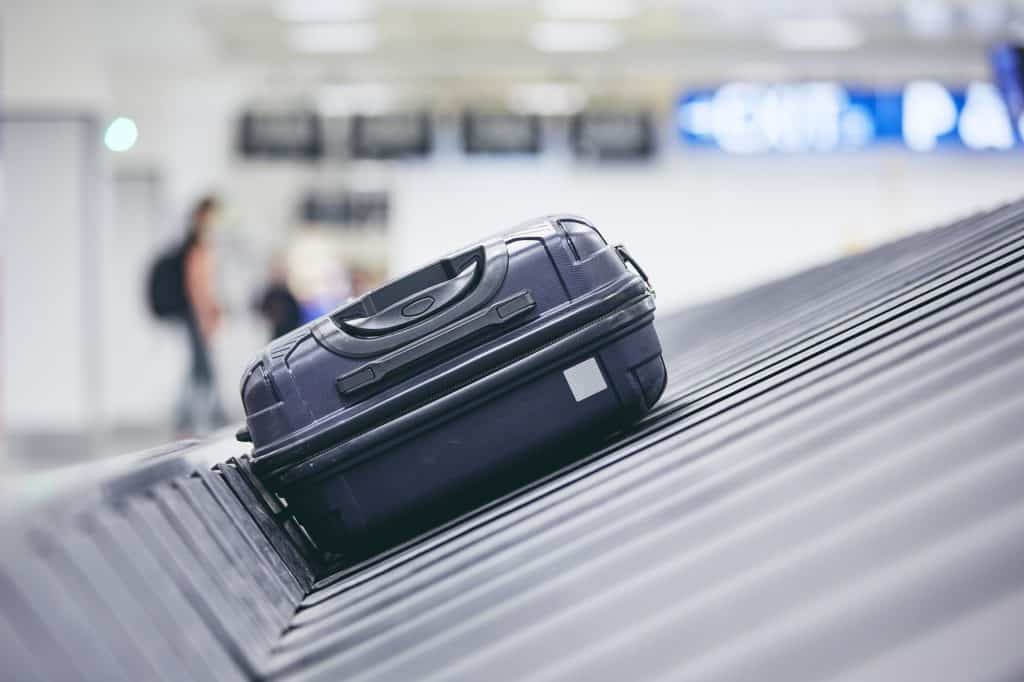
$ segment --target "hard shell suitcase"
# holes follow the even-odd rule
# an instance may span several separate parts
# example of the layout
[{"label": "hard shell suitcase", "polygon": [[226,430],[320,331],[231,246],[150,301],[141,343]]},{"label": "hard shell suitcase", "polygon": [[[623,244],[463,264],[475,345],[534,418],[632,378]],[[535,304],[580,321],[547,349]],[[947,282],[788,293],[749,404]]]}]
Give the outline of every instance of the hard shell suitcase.
[{"label": "hard shell suitcase", "polygon": [[651,410],[666,385],[666,372],[653,322],[654,296],[646,276],[622,246],[611,247],[584,218],[563,215],[541,218],[453,254],[379,288],[340,309],[272,342],[242,376],[241,389],[247,424],[238,436],[253,443],[252,468],[267,488],[285,500],[291,512],[321,548],[357,555],[428,529],[550,471]]}]

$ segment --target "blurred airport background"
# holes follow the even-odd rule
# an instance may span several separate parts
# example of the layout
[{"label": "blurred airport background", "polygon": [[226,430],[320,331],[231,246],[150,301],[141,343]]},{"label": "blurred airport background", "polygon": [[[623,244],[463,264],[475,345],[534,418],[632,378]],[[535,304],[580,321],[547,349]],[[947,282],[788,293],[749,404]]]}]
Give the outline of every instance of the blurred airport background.
[{"label": "blurred airport background", "polygon": [[697,303],[1024,195],[1024,99],[1019,44],[1024,38],[1024,1],[992,0],[191,0],[2,0],[0,43],[0,385],[0,472],[36,468],[152,445],[174,437],[190,364],[185,325],[155,319],[147,302],[147,283],[157,258],[182,240],[196,201],[212,192],[219,200],[210,220],[212,290],[220,316],[208,344],[218,398],[229,420],[240,419],[236,382],[245,364],[269,339],[282,306],[304,321],[397,273],[536,214],[581,212],[630,249],[651,273],[663,309]]}]

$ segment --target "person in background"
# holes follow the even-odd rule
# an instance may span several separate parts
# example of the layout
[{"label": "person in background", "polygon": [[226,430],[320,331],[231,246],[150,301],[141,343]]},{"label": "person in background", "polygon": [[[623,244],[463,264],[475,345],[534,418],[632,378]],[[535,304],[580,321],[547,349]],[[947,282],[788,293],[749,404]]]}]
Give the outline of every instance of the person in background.
[{"label": "person in background", "polygon": [[295,329],[302,324],[302,313],[300,305],[288,286],[284,266],[279,260],[273,265],[269,282],[261,297],[257,302],[256,309],[268,322],[271,327],[272,338],[278,338]]},{"label": "person in background", "polygon": [[352,269],[351,278],[351,295],[355,297],[361,296],[381,284],[382,278],[366,268],[357,268]]},{"label": "person in background", "polygon": [[182,318],[188,334],[191,357],[191,364],[184,391],[178,406],[176,425],[179,434],[197,434],[226,425],[227,419],[219,399],[208,345],[220,323],[221,313],[216,290],[216,262],[211,233],[220,207],[219,200],[211,195],[202,198],[197,202],[191,214],[185,240],[181,249],[182,279],[186,305]]}]

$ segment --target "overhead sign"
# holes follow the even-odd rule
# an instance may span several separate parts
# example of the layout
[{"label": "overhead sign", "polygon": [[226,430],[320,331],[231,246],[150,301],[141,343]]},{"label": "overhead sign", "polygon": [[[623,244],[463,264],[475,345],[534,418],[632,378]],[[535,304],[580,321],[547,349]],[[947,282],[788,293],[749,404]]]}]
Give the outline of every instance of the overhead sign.
[{"label": "overhead sign", "polygon": [[540,153],[542,132],[540,116],[534,115],[524,115],[511,113],[467,112],[463,115],[461,130],[464,151],[468,154],[504,155],[511,154],[536,154]]},{"label": "overhead sign", "polygon": [[356,192],[342,189],[333,191],[315,190],[308,193],[302,201],[300,209],[302,220],[307,223],[328,224],[347,227],[356,227],[368,225],[387,225],[390,203],[388,193],[380,191],[374,192]]},{"label": "overhead sign", "polygon": [[321,123],[317,114],[311,111],[293,110],[295,111],[253,111],[245,112],[240,119],[239,134],[239,149],[243,156],[270,159],[317,159],[323,154]]},{"label": "overhead sign", "polygon": [[422,156],[429,154],[432,144],[431,120],[426,112],[410,112],[373,115],[357,115],[352,120],[352,155],[357,158],[376,159],[389,159]]},{"label": "overhead sign", "polygon": [[629,160],[644,159],[653,155],[655,148],[655,140],[654,127],[650,115],[645,112],[584,112],[573,117],[570,129],[570,138],[572,147],[576,155],[582,158],[590,158],[604,160]]},{"label": "overhead sign", "polygon": [[676,124],[681,137],[688,144],[716,147],[735,154],[830,152],[863,149],[878,143],[901,143],[913,150],[923,152],[942,147],[958,147],[974,150],[1008,150],[1015,146],[1013,127],[1004,102],[997,88],[991,83],[975,82],[962,89],[951,89],[935,81],[915,81],[896,91],[871,91],[829,82],[780,84],[730,83],[717,88],[686,92],[678,102]]}]

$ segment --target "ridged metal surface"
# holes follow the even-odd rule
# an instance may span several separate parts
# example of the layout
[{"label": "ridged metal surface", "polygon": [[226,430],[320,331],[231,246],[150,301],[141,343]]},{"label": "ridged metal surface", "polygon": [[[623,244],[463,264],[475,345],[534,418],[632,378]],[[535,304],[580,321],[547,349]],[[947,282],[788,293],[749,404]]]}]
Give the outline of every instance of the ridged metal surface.
[{"label": "ridged metal surface", "polygon": [[0,649],[9,679],[548,680],[1013,680],[1024,676],[1024,422],[1024,207],[1015,205],[659,320],[671,381],[660,406],[643,423],[579,465],[391,554],[316,581],[317,558],[249,483],[243,461],[209,469],[202,463],[240,454],[235,444],[213,442],[203,453],[147,459],[144,469],[108,475],[75,510],[22,516],[0,525]]},{"label": "ridged metal surface", "polygon": [[1024,234],[1019,206],[911,239],[673,317],[660,324],[672,380],[660,408],[636,432],[589,464],[495,510],[402,557],[313,592],[278,645],[277,662],[302,661],[289,674],[302,680],[815,679],[831,676],[907,679],[907,671],[928,670],[928,679],[1005,679],[1024,674],[1024,653],[1018,645],[1024,595],[1024,297]]}]

